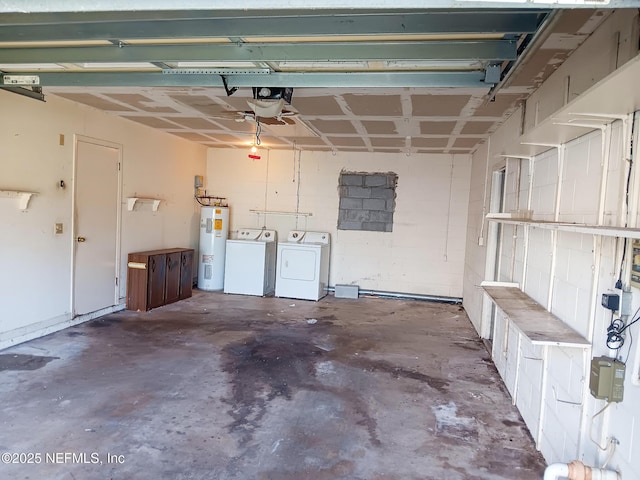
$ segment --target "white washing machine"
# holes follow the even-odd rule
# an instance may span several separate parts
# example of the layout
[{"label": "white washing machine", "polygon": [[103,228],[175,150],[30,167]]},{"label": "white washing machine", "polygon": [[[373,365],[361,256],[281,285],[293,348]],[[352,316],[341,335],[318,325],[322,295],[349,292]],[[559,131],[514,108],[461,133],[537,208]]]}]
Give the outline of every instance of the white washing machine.
[{"label": "white washing machine", "polygon": [[291,231],[288,236],[287,241],[278,244],[276,287],[274,294],[278,297],[312,300],[316,301],[325,296],[327,292],[329,273],[330,234],[326,232]]},{"label": "white washing machine", "polygon": [[227,240],[226,245],[224,284],[224,293],[264,296],[273,294],[275,287],[276,253],[276,231],[272,230],[252,229],[242,229],[238,231],[237,238]]}]

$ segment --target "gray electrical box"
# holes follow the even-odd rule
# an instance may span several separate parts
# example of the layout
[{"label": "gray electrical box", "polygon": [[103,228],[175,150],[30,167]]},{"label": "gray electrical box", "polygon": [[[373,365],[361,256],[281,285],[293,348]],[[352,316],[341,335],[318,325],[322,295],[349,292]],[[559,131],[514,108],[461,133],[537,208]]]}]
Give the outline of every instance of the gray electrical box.
[{"label": "gray electrical box", "polygon": [[625,369],[625,364],[615,359],[603,356],[598,357],[594,357],[591,362],[591,370],[589,388],[590,386],[590,392],[596,399],[604,399],[610,402],[619,402],[623,401]]}]

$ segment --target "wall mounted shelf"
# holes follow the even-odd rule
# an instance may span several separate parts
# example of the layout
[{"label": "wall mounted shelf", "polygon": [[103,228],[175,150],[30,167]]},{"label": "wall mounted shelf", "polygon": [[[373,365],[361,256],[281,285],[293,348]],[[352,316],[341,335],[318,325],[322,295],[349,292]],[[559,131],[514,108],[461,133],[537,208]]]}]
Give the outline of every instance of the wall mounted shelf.
[{"label": "wall mounted shelf", "polygon": [[521,333],[529,339],[533,345],[547,345],[567,347],[587,348],[591,346],[589,341],[552,314],[515,286],[508,286],[498,285],[487,282],[481,286],[494,304],[503,311],[505,315]]},{"label": "wall mounted shelf", "polygon": [[0,190],[0,197],[9,198],[17,198],[19,202],[17,207],[21,210],[27,210],[30,200],[32,196],[37,195],[37,193],[33,192],[20,191],[16,190]]},{"label": "wall mounted shelf", "polygon": [[489,214],[485,217],[490,221],[506,224],[528,226],[535,228],[564,231],[577,233],[599,235],[603,236],[629,238],[632,239],[640,239],[640,228],[630,228],[611,226],[562,222],[543,221],[537,220],[497,217],[492,214]]},{"label": "wall mounted shelf", "polygon": [[[515,373],[507,386],[512,396],[513,402],[521,411],[526,404],[528,411],[537,413],[537,418],[529,417],[528,426],[535,437],[538,450],[543,440],[543,429],[546,410],[549,406],[545,400],[547,388],[554,388],[549,379],[550,348],[572,347],[580,350],[584,358],[590,355],[591,343],[585,338],[522,291],[517,284],[509,284],[488,281],[481,284],[487,297],[502,313],[506,332],[512,327],[517,337],[508,341],[505,352],[514,352],[511,356]],[[541,362],[540,376],[536,383],[539,388],[539,396],[534,394],[530,385],[526,391],[527,398],[524,403],[520,398],[519,391],[522,385],[527,385],[526,377],[520,375],[521,365],[532,361]],[[533,346],[540,346],[541,353],[532,357],[527,356],[525,346],[528,341]],[[493,343],[492,356],[495,362],[501,348],[498,341]],[[501,375],[506,383],[509,377],[509,367],[505,362]],[[555,397],[557,402],[566,403],[579,403],[559,400]],[[499,325],[497,319],[495,325]]]},{"label": "wall mounted shelf", "polygon": [[128,211],[133,211],[136,203],[152,203],[152,211],[157,211],[160,204],[162,200],[160,199],[145,197],[127,197],[127,207]]},{"label": "wall mounted shelf", "polygon": [[640,55],[631,60],[591,87],[564,106],[522,135],[516,143],[508,149],[517,157],[528,157],[537,155],[550,149],[552,145],[565,144],[581,136],[598,129],[604,124],[631,114],[640,109],[640,90],[637,86],[640,75]]}]

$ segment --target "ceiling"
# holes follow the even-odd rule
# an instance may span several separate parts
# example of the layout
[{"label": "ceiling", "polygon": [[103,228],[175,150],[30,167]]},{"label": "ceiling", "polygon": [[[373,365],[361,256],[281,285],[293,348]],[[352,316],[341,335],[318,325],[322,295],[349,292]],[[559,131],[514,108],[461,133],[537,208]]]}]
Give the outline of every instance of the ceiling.
[{"label": "ceiling", "polygon": [[[597,27],[612,10],[573,9],[459,9],[352,10],[196,10],[0,13],[0,87],[38,98],[54,94],[211,147],[243,148],[259,139],[261,147],[310,150],[421,153],[431,152],[472,153]],[[278,119],[262,118],[258,126],[247,102],[253,98],[252,87],[293,87],[292,99]]]}]

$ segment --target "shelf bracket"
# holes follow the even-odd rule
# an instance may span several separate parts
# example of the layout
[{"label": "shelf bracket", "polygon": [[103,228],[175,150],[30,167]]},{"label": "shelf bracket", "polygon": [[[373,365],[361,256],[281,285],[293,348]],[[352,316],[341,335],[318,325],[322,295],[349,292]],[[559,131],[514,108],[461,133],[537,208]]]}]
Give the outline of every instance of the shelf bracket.
[{"label": "shelf bracket", "polygon": [[522,145],[543,146],[541,147],[550,147],[559,149],[562,145],[562,144],[549,143],[533,142],[521,142]]},{"label": "shelf bracket", "polygon": [[629,115],[613,114],[591,113],[579,113],[568,112],[569,117],[572,115],[578,117],[587,117],[600,118],[614,120],[624,120],[628,119]]},{"label": "shelf bracket", "polygon": [[27,210],[30,200],[32,196],[36,195],[38,194],[34,192],[30,192],[11,190],[0,190],[0,197],[9,198],[18,198],[18,208],[23,211]]},{"label": "shelf bracket", "polygon": [[503,158],[508,158],[526,160],[530,160],[535,157],[529,156],[517,155],[501,154],[496,156]]},{"label": "shelf bracket", "polygon": [[148,202],[152,203],[152,211],[156,212],[157,211],[162,200],[153,198],[141,197],[127,197],[127,210],[132,212],[137,202]]}]

